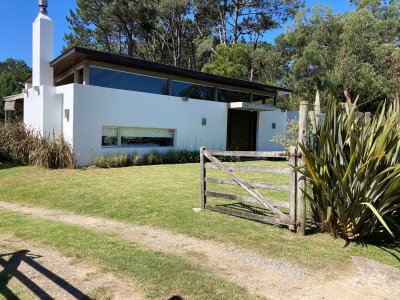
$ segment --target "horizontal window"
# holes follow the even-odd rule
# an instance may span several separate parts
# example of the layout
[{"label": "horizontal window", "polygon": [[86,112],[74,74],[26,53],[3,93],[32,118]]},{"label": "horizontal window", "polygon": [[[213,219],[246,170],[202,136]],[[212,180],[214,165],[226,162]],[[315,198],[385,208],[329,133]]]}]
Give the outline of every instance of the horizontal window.
[{"label": "horizontal window", "polygon": [[263,95],[253,94],[253,101],[251,102],[255,103],[264,104],[273,106],[275,105],[274,101],[274,97],[270,96]]},{"label": "horizontal window", "polygon": [[174,145],[174,130],[170,129],[145,128],[129,127],[103,127],[102,145],[105,146],[140,147],[166,147]]},{"label": "horizontal window", "polygon": [[218,101],[221,102],[231,103],[234,102],[250,102],[250,93],[246,93],[232,90],[220,89],[218,89]]},{"label": "horizontal window", "polygon": [[114,127],[103,127],[102,134],[102,146],[117,146],[118,144],[118,128]]},{"label": "horizontal window", "polygon": [[174,81],[173,80],[172,87],[172,96],[176,96],[205,100],[214,100],[214,90],[216,90],[212,87],[194,84],[186,82]]},{"label": "horizontal window", "polygon": [[166,79],[154,77],[138,74],[120,71],[113,70],[94,67],[89,67],[89,81],[90,85],[119,89],[135,91],[149,93],[167,95],[168,93],[168,80]]}]

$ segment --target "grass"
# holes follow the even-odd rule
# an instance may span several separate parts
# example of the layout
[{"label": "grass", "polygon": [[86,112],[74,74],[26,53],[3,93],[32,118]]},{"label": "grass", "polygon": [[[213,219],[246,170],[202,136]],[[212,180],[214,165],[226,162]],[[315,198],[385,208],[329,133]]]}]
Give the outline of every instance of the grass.
[{"label": "grass", "polygon": [[[126,278],[131,278],[149,298],[167,299],[175,295],[179,295],[185,299],[254,299],[244,289],[220,279],[212,276],[198,265],[194,265],[184,260],[174,256],[149,250],[135,244],[119,240],[112,235],[104,234],[74,226],[28,217],[21,214],[6,212],[0,209],[0,232],[11,234],[23,239],[28,239],[45,245],[75,259],[88,261],[100,266],[105,271],[110,271]],[[0,287],[3,285],[0,277]]]},{"label": "grass", "polygon": [[[0,170],[0,199],[15,203],[21,203],[120,220],[136,224],[147,224],[198,237],[229,243],[253,250],[263,255],[291,262],[314,269],[344,265],[348,263],[351,256],[357,255],[369,258],[400,268],[400,247],[364,246],[357,244],[351,244],[343,249],[344,241],[324,234],[315,234],[304,237],[298,236],[287,229],[245,220],[208,211],[193,212],[192,208],[200,206],[199,183],[199,171],[198,164],[141,166],[116,169],[100,169],[92,168],[77,170],[48,170],[35,167],[13,167]],[[287,184],[288,179],[287,175],[248,173],[244,177],[255,182],[260,181],[276,184]],[[287,162],[252,162],[251,164],[279,167],[287,166]],[[284,192],[275,192],[266,195],[275,200],[285,200],[288,194]],[[208,176],[215,176],[218,171],[208,169]],[[228,187],[222,187],[219,191],[227,191]],[[233,186],[228,189],[239,189]]]}]

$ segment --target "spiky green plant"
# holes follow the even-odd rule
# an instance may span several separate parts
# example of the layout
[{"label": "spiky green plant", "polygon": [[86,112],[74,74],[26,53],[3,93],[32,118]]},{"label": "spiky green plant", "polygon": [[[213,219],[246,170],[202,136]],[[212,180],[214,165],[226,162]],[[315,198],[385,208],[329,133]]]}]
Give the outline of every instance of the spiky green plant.
[{"label": "spiky green plant", "polygon": [[[378,109],[374,118],[369,122],[365,122],[364,118],[356,111],[356,105],[341,107],[334,100],[329,98],[325,119],[318,133],[319,138],[318,147],[314,147],[310,150],[304,145],[300,145],[307,166],[301,171],[312,184],[312,193],[305,193],[310,201],[314,219],[324,231],[348,239],[356,239],[369,235],[383,226],[389,233],[393,234],[388,222],[400,208],[400,138],[399,111],[395,104],[383,105]],[[392,220],[398,224],[400,220]]]}]

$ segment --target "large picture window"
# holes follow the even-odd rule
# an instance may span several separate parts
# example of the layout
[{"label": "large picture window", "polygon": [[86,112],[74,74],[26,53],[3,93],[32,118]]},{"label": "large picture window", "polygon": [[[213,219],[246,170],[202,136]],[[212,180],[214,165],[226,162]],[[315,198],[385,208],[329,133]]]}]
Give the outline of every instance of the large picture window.
[{"label": "large picture window", "polygon": [[126,72],[107,69],[95,67],[89,67],[89,81],[90,85],[119,89],[164,95],[168,95],[168,80],[166,79],[154,77],[133,73]]},{"label": "large picture window", "polygon": [[102,145],[105,146],[135,147],[172,147],[174,144],[174,129],[143,128],[133,127],[103,127]]},{"label": "large picture window", "polygon": [[241,92],[232,90],[220,89],[218,89],[218,101],[221,102],[231,103],[234,102],[250,102],[250,97],[251,99],[250,93]]},{"label": "large picture window", "polygon": [[275,106],[275,101],[274,97],[270,96],[255,94],[253,94],[253,101],[251,102],[255,103],[264,104],[268,105]]},{"label": "large picture window", "polygon": [[176,96],[205,100],[209,100],[213,101],[214,99],[214,90],[216,90],[212,87],[194,84],[192,83],[177,81],[173,81],[172,86],[172,96]]}]

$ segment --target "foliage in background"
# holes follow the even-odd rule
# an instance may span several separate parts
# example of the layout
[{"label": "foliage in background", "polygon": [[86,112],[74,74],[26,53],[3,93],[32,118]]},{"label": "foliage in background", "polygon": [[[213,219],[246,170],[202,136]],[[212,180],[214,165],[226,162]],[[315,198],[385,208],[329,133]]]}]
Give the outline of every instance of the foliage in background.
[{"label": "foliage in background", "polygon": [[[249,45],[248,54],[252,57],[251,64],[246,64],[247,79],[261,82],[267,81],[276,84],[277,74],[282,75],[280,55],[273,45],[265,43],[262,39],[264,33],[269,30],[279,28],[287,21],[292,18],[305,2],[301,0],[237,1],[204,0],[163,0],[159,1],[123,0],[108,1],[104,0],[95,1],[85,0],[78,0],[76,10],[71,10],[67,18],[71,32],[64,35],[65,45],[65,50],[74,46],[81,46],[108,52],[121,54],[200,71],[206,63],[211,63],[221,55],[217,55],[219,46],[223,45],[228,53],[235,44],[245,43]],[[241,69],[240,76],[245,73]],[[233,74],[236,79],[238,74]],[[260,67],[267,65],[265,69]],[[231,76],[229,71],[226,75]]]},{"label": "foliage in background", "polygon": [[27,127],[22,123],[13,123],[6,126],[0,126],[0,156],[4,159],[15,161],[27,165],[34,165],[47,168],[75,168],[75,159],[70,144],[64,139],[63,135],[55,136],[55,135],[44,137],[38,132],[32,129]]},{"label": "foliage in background", "polygon": [[202,71],[207,73],[239,79],[246,80],[249,78],[250,61],[250,55],[246,45],[241,43],[230,46],[222,45],[216,49],[216,53],[213,57],[211,62],[204,65]]},{"label": "foliage in background", "polygon": [[31,70],[28,66],[25,61],[21,60],[17,60],[10,58],[4,61],[0,62],[0,123],[4,118],[4,104],[3,97],[8,96],[19,93],[21,93],[22,87],[20,83],[29,77],[31,73]]},{"label": "foliage in background", "polygon": [[380,106],[374,118],[367,123],[361,114],[357,114],[356,105],[345,104],[343,109],[330,97],[324,122],[317,133],[319,139],[315,140],[315,146],[310,150],[302,145],[306,167],[302,172],[311,183],[314,189],[306,194],[311,203],[314,220],[321,226],[322,230],[349,240],[362,238],[380,230],[384,227],[388,232],[392,231],[388,224],[399,223],[395,216],[400,208],[400,128],[398,107],[394,103]]},{"label": "foliage in background", "polygon": [[276,43],[282,54],[287,56],[290,67],[290,73],[286,73],[288,85],[295,87],[295,93],[305,99],[310,99],[318,88],[326,100],[329,93],[337,98],[351,103],[360,95],[359,109],[363,111],[374,111],[383,99],[394,99],[400,88],[398,77],[400,73],[400,50],[398,45],[400,29],[400,0],[388,1],[365,0],[357,2],[356,10],[344,14],[333,13],[331,8],[317,4],[314,8],[302,11],[297,14],[294,24],[286,33],[277,38]]},{"label": "foliage in background", "polygon": [[[400,0],[383,1],[377,0],[352,1],[356,10],[343,13],[335,13],[328,7],[317,5],[310,9],[301,10],[305,2],[300,0],[238,1],[203,0],[155,1],[125,0],[107,1],[78,0],[76,9],[70,12],[68,20],[72,32],[65,35],[66,48],[77,45],[114,53],[122,54],[181,67],[263,83],[294,88],[296,96],[282,101],[280,107],[289,110],[296,110],[299,99],[311,99],[318,88],[324,98],[329,94],[350,103],[359,95],[363,102],[358,103],[360,111],[374,111],[383,99],[394,99],[400,90],[400,51],[398,46],[400,27]],[[278,28],[295,16],[295,20],[284,33],[276,38],[274,44],[268,44],[262,36],[269,30]],[[235,53],[241,54],[237,60]],[[243,44],[247,47],[236,46]]]}]

